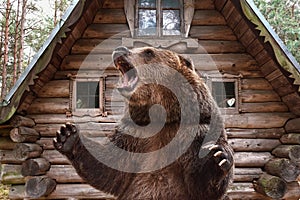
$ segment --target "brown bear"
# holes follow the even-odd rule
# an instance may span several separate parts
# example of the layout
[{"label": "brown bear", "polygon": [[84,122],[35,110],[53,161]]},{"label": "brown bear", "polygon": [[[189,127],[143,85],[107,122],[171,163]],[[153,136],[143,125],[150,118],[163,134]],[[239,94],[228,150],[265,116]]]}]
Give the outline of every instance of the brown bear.
[{"label": "brown bear", "polygon": [[69,159],[79,175],[91,185],[100,190],[114,195],[120,200],[134,200],[138,199],[159,200],[215,200],[229,198],[224,194],[232,178],[233,158],[233,153],[227,141],[222,119],[217,106],[204,82],[197,74],[191,61],[171,51],[149,47],[139,48],[130,50],[125,47],[118,47],[113,53],[113,61],[116,67],[122,73],[118,90],[124,97],[126,103],[124,115],[112,136],[107,137],[107,142],[99,144],[92,141],[79,134],[79,130],[75,125],[68,123],[60,128],[54,141],[55,148]]}]

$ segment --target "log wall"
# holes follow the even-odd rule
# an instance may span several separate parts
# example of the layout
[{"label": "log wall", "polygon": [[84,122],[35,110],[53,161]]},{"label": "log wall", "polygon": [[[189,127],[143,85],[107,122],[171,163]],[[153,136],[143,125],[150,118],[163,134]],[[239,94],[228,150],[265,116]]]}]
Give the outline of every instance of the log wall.
[{"label": "log wall", "polygon": [[[87,136],[99,140],[112,132],[117,120],[121,117],[123,105],[121,97],[113,95],[113,90],[117,84],[119,73],[112,67],[111,54],[114,48],[122,45],[122,37],[130,38],[130,33],[123,10],[123,1],[111,0],[102,2],[94,16],[81,21],[73,30],[70,37],[74,44],[65,46],[65,51],[61,50],[61,61],[55,61],[57,70],[54,74],[52,79],[41,85],[32,96],[22,103],[22,110],[26,110],[26,117],[18,120],[14,118],[10,123],[11,127],[3,127],[6,132],[0,142],[1,181],[6,184],[12,184],[10,199],[22,199],[29,196],[39,198],[36,194],[44,196],[48,194],[47,199],[63,199],[71,197],[75,199],[113,199],[113,197],[96,190],[87,185],[77,174],[67,159],[55,150],[52,144],[52,139],[60,126],[66,122],[73,122],[79,125],[81,129]],[[179,43],[168,48],[193,59],[196,69],[200,72],[208,75],[215,74],[222,76],[219,72],[227,75],[240,78],[238,111],[224,115],[229,141],[235,152],[234,158],[235,162],[234,181],[228,192],[231,199],[238,199],[242,197],[246,199],[269,199],[264,191],[267,186],[260,184],[262,179],[266,177],[270,180],[279,175],[269,160],[283,159],[296,169],[300,164],[299,151],[300,119],[293,114],[286,102],[293,98],[293,90],[289,93],[285,91],[285,87],[275,87],[279,80],[288,86],[284,77],[274,70],[270,70],[269,66],[273,64],[256,39],[254,34],[248,29],[240,14],[236,11],[229,1],[222,1],[202,0],[195,3],[195,12],[190,33],[190,37],[198,40],[199,48],[188,48],[186,44]],[[108,117],[70,117],[70,74],[85,77],[106,75],[105,105]],[[285,199],[295,199],[300,196],[296,180],[292,180],[295,174],[289,176],[289,181],[286,185],[286,191],[281,191]],[[36,190],[38,182],[44,184]],[[135,43],[135,47],[143,46],[139,43]]]}]

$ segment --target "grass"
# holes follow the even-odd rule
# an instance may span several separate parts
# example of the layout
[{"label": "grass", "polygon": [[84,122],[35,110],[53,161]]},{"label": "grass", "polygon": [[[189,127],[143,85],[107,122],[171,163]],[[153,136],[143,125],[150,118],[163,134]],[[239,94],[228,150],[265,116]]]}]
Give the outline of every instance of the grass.
[{"label": "grass", "polygon": [[9,199],[8,196],[9,191],[9,187],[5,185],[2,185],[0,182],[0,200],[8,200]]}]

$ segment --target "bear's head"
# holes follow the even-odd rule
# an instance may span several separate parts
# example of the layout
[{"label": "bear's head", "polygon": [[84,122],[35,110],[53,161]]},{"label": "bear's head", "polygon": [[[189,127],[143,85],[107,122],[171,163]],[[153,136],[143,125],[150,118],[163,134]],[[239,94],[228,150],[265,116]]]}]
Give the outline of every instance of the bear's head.
[{"label": "bear's head", "polygon": [[[125,47],[117,47],[113,53],[113,59],[115,66],[122,74],[118,90],[127,100],[130,117],[139,125],[146,125],[150,123],[149,110],[153,105],[158,105],[162,106],[164,111],[160,109],[154,112],[158,121],[165,117],[167,123],[180,122],[182,115],[189,115],[197,110],[195,106],[205,107],[206,110],[210,110],[212,104],[210,95],[203,81],[197,74],[191,61],[172,51],[150,47],[137,48],[130,50]],[[185,105],[184,109],[181,105]]]}]

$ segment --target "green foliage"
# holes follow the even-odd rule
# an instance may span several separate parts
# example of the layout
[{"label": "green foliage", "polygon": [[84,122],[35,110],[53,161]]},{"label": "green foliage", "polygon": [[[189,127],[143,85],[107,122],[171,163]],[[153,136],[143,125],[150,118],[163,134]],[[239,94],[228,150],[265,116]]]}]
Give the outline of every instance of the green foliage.
[{"label": "green foliage", "polygon": [[285,44],[290,51],[295,57],[298,62],[300,62],[300,51],[299,53],[300,45],[300,0],[289,0],[285,1],[279,0],[254,0],[254,2],[270,24]]}]

